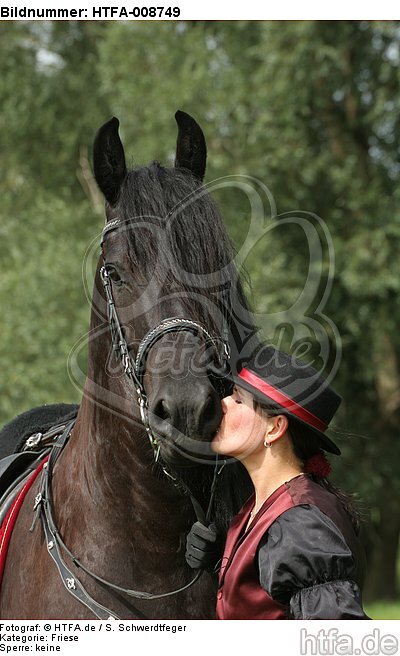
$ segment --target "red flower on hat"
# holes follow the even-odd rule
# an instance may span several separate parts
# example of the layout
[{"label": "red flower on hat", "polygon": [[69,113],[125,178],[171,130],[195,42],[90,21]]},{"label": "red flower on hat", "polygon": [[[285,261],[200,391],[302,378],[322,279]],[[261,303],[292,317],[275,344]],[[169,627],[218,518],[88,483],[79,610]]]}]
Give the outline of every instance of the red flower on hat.
[{"label": "red flower on hat", "polygon": [[330,474],[332,470],[331,466],[326,457],[324,453],[321,451],[308,458],[305,464],[305,472],[312,474],[322,478],[326,478]]}]

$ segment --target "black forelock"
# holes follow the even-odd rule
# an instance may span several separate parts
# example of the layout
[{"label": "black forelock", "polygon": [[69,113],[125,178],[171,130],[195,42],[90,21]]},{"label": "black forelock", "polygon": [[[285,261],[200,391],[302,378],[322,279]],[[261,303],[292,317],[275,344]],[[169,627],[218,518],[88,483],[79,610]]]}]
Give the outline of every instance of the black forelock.
[{"label": "black forelock", "polygon": [[[234,254],[233,248],[216,205],[210,195],[189,172],[183,169],[167,168],[156,161],[147,166],[129,171],[121,189],[118,208],[121,219],[132,223],[132,230],[128,230],[130,255],[133,265],[144,272],[150,270],[157,260],[156,275],[160,286],[167,289],[173,285],[174,289],[182,292],[182,300],[190,316],[209,321],[209,316],[203,316],[203,309],[193,301],[193,293],[196,289],[195,282],[184,273],[203,275],[208,273],[210,284],[198,290],[200,294],[215,303],[223,284],[221,270],[228,266],[231,273],[223,279],[236,283],[238,276],[233,260]],[[146,225],[157,231],[159,244],[144,227]],[[242,304],[247,307],[242,287],[239,281],[238,292]],[[134,229],[135,224],[140,224],[140,229]]]}]

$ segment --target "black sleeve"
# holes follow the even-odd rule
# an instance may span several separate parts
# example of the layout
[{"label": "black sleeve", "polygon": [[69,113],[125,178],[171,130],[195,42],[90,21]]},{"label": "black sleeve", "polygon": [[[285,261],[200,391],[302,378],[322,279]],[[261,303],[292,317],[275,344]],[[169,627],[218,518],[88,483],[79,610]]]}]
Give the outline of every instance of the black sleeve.
[{"label": "black sleeve", "polygon": [[288,510],[275,520],[268,530],[261,543],[258,552],[258,561],[260,584],[272,598],[287,606],[290,619],[371,619],[363,612],[360,590],[354,579],[356,569],[353,554],[346,543],[342,534],[332,520],[314,505],[300,505]]}]

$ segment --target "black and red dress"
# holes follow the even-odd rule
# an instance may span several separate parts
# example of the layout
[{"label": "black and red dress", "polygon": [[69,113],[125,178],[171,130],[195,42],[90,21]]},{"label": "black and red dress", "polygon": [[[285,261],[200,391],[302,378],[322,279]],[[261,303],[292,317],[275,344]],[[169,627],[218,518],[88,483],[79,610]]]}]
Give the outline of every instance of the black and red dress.
[{"label": "black and red dress", "polygon": [[233,519],[228,533],[219,576],[219,585],[217,595],[217,619],[369,619],[362,609],[361,594],[365,568],[365,554],[350,519],[337,497],[318,484],[308,474],[301,474],[282,485],[270,495],[258,512],[250,526],[246,529],[254,502],[253,495]]}]

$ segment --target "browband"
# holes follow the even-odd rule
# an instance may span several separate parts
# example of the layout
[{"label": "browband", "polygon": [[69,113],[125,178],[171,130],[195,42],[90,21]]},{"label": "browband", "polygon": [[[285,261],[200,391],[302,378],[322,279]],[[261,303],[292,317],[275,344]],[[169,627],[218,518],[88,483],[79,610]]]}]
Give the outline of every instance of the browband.
[{"label": "browband", "polygon": [[100,244],[102,247],[105,237],[108,233],[113,231],[120,227],[120,223],[121,224],[119,219],[114,219],[108,222],[107,222],[102,232]]}]

